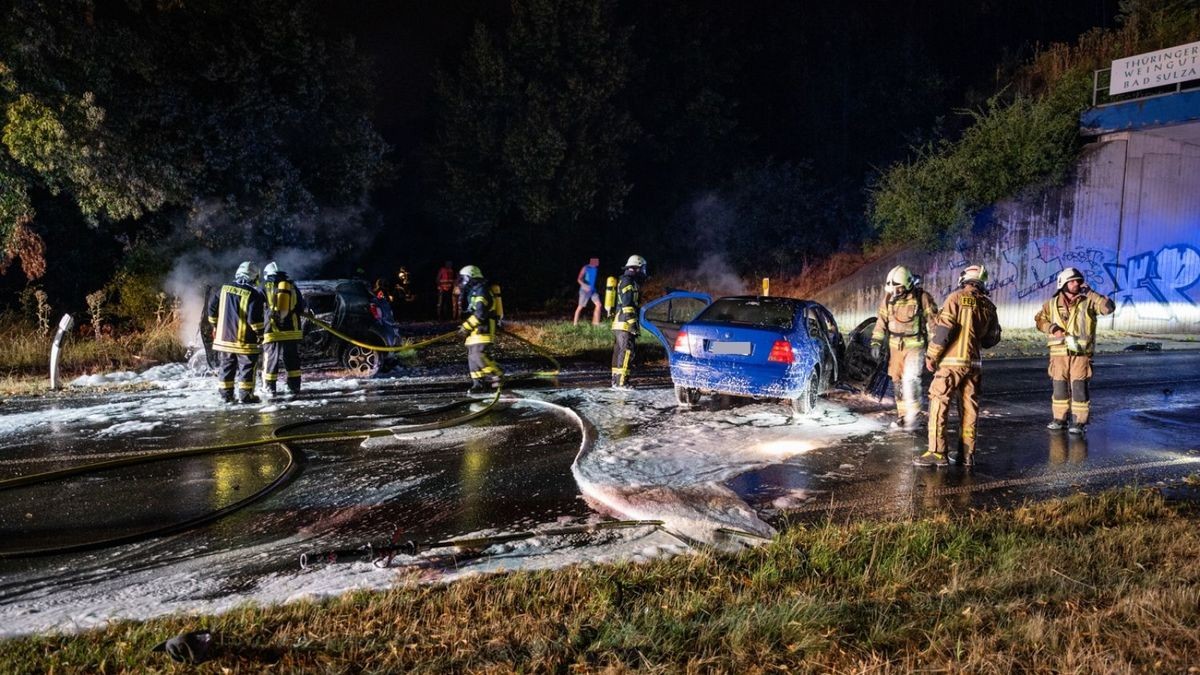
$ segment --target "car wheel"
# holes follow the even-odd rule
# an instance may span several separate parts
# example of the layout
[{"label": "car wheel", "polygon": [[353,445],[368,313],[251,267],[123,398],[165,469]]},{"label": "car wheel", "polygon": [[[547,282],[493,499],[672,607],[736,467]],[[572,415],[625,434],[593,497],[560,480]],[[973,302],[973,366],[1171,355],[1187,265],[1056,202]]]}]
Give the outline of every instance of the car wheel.
[{"label": "car wheel", "polygon": [[676,386],[674,388],[677,401],[680,405],[691,406],[699,402],[701,395],[699,389]]},{"label": "car wheel", "polygon": [[371,377],[379,372],[381,364],[381,358],[378,352],[355,345],[350,345],[343,353],[342,362],[345,367],[358,377]]},{"label": "car wheel", "polygon": [[810,376],[798,396],[791,399],[791,404],[794,415],[811,415],[817,410],[818,386],[820,375],[819,371],[814,371]]}]

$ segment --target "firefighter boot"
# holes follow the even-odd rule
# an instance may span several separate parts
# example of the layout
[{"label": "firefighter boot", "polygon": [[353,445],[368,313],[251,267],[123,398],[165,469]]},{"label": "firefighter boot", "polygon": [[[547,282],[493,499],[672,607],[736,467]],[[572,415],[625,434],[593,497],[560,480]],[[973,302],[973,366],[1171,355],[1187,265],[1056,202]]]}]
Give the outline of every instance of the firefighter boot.
[{"label": "firefighter boot", "polygon": [[1056,418],[1046,425],[1046,428],[1050,430],[1059,431],[1063,430],[1067,428],[1067,424],[1066,420],[1061,420]]},{"label": "firefighter boot", "polygon": [[947,457],[944,454],[931,451],[927,451],[912,461],[914,465],[920,467],[943,467],[949,464]]},{"label": "firefighter boot", "polygon": [[468,395],[475,395],[488,393],[489,389],[483,382],[481,379],[474,379],[470,387],[467,392]]},{"label": "firefighter boot", "polygon": [[238,399],[238,403],[243,404],[257,404],[263,401],[251,391],[247,391],[239,394]]},{"label": "firefighter boot", "polygon": [[232,390],[223,389],[218,393],[220,393],[221,401],[227,404],[231,404],[235,402],[234,395]]}]

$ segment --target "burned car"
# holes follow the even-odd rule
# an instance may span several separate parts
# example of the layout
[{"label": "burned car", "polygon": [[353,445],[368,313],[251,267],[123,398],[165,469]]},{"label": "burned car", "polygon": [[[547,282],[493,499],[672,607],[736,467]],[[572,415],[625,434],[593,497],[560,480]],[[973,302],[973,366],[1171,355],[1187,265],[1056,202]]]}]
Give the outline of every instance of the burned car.
[{"label": "burned car", "polygon": [[[350,279],[331,280],[299,280],[295,282],[304,298],[310,313],[336,330],[365,344],[385,346],[395,346],[401,342],[400,329],[386,300],[374,297],[365,281]],[[391,353],[380,352],[349,343],[333,335],[305,317],[302,321],[303,338],[300,347],[301,358],[306,362],[315,362],[325,359],[332,359],[339,365],[360,376],[370,376],[395,364]]]},{"label": "burned car", "polygon": [[[370,345],[395,346],[401,342],[400,329],[386,300],[377,299],[362,280],[337,279],[333,280],[299,280],[294,282],[303,296],[309,313],[359,342]],[[303,334],[300,349],[302,364],[309,366],[332,362],[358,376],[368,377],[393,366],[396,358],[391,354],[348,343],[305,317],[301,321]],[[216,356],[206,338],[205,319],[202,315],[199,335],[205,344],[202,350],[198,345],[189,349],[188,364],[193,371],[199,373],[216,368]],[[219,292],[219,287],[210,287],[205,294],[205,307],[211,294]]]}]

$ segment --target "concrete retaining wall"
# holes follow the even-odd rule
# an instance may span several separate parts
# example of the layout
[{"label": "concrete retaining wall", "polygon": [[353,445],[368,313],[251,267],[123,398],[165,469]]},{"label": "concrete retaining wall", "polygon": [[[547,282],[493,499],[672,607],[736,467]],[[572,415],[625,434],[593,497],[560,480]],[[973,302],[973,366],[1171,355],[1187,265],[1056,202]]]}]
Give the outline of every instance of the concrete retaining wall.
[{"label": "concrete retaining wall", "polygon": [[1105,136],[1085,149],[1072,178],[1065,186],[997,204],[977,220],[976,232],[960,241],[954,251],[932,254],[907,249],[878,261],[814,296],[833,311],[844,331],[875,313],[888,269],[902,263],[924,276],[924,284],[939,302],[955,288],[960,269],[981,261],[991,273],[990,287],[1004,327],[1033,327],[1033,315],[1053,292],[1055,275],[1065,266],[1081,268],[1093,288],[1117,300],[1115,315],[1102,319],[1101,327],[1138,331],[1200,333],[1200,123],[1190,128],[1173,127],[1169,132],[1123,132]]}]

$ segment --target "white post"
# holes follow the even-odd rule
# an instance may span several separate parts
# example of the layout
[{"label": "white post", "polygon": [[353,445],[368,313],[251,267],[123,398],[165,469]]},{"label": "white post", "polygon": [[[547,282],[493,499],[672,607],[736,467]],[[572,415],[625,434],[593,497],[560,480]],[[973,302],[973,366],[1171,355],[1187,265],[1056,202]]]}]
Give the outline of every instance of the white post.
[{"label": "white post", "polygon": [[62,343],[66,335],[73,326],[74,321],[70,314],[64,314],[59,323],[58,329],[53,341],[52,346],[50,360],[50,386],[52,390],[57,390],[61,388],[61,383],[58,376],[58,362]]}]

